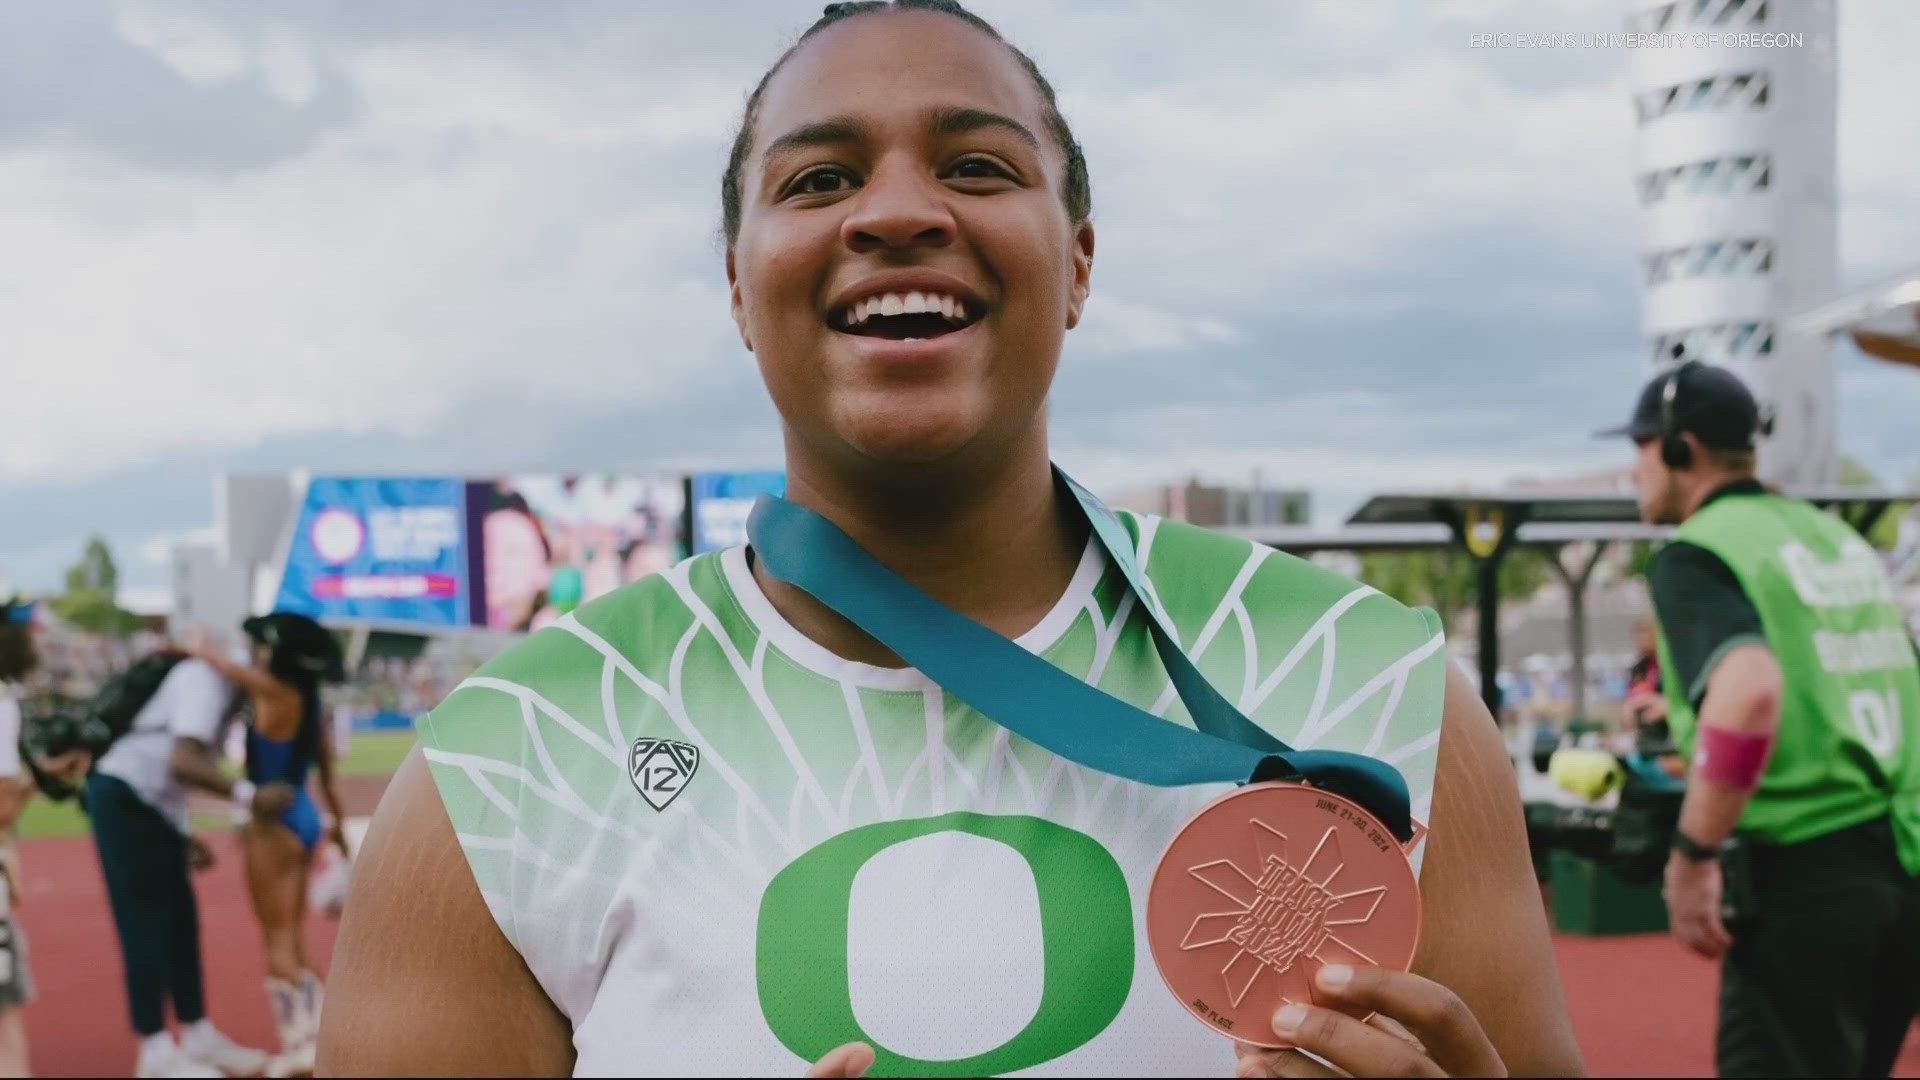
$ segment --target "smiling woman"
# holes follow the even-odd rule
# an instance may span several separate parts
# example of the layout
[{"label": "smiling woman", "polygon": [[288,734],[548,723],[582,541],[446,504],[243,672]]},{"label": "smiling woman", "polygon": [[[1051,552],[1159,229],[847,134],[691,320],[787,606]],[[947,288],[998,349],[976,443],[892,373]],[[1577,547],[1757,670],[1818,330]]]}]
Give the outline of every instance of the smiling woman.
[{"label": "smiling woman", "polygon": [[[1247,541],[1103,507],[1050,466],[1046,406],[1065,335],[1077,325],[1090,290],[1094,243],[1085,160],[1034,64],[953,2],[834,4],[754,89],[721,186],[732,316],[783,420],[788,495],[757,510],[751,545],[703,555],[585,606],[492,662],[435,710],[378,812],[363,849],[337,952],[320,1062],[327,1071],[401,1073],[964,1075],[1030,1070],[1063,1075],[1328,1074],[1294,1045],[1357,1075],[1577,1072],[1503,745],[1476,697],[1447,668],[1435,617]],[[1207,939],[1240,981],[1199,994],[1273,994],[1237,1047],[1213,1006],[1169,994],[1156,979],[1148,885],[1183,821],[1253,774],[1251,760],[1354,796],[1348,818],[1382,813],[1413,854],[1363,831],[1419,895],[1363,908],[1368,889],[1311,902],[1285,936]],[[1408,918],[1397,968],[1336,946],[1344,928],[1391,909]],[[1214,887],[1251,920],[1292,859],[1318,869],[1326,857],[1248,852],[1257,873]],[[1316,974],[1313,993],[1275,989],[1296,964]],[[1166,739],[1208,760],[1183,773]],[[1429,854],[1407,812],[1432,823]]]}]

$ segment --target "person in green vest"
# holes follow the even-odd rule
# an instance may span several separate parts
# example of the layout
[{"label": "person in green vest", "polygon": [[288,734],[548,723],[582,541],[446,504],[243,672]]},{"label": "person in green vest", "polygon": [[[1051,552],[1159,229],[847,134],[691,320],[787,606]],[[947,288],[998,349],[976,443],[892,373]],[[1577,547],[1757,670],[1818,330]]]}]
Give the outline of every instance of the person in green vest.
[{"label": "person in green vest", "polygon": [[1723,961],[1716,1062],[1721,1076],[1887,1076],[1920,1001],[1920,668],[1879,556],[1852,528],[1827,512],[1768,490],[1755,476],[1755,439],[1765,426],[1753,394],[1729,371],[1688,360],[1650,381],[1623,433],[1639,447],[1633,474],[1642,519],[1679,528],[1648,567],[1672,736],[1689,763],[1688,784],[1663,884],[1673,933],[1694,952]]}]

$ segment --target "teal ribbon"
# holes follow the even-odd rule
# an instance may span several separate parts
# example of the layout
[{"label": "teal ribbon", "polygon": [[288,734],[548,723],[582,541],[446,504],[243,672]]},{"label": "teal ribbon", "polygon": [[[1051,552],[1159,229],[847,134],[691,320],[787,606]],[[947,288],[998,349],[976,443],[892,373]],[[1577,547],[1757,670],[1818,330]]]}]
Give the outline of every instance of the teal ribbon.
[{"label": "teal ribbon", "polygon": [[1056,468],[1055,480],[1085,513],[1096,539],[1125,577],[1146,614],[1157,652],[1196,727],[1169,722],[1082,681],[972,619],[950,609],[875,560],[848,535],[816,512],[776,496],[761,495],[748,518],[748,535],[753,550],[770,576],[799,588],[856,625],[947,691],[1011,732],[1085,767],[1155,786],[1274,780],[1298,780],[1347,796],[1363,805],[1403,842],[1413,835],[1406,781],[1394,767],[1371,757],[1343,751],[1295,750],[1241,713],[1193,666],[1149,596],[1125,528],[1104,504]]}]

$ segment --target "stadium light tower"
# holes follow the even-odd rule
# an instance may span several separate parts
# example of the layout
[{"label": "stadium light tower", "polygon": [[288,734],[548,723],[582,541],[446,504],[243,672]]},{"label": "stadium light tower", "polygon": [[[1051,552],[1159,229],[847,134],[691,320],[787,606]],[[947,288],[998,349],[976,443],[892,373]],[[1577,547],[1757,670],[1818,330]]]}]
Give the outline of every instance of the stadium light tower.
[{"label": "stadium light tower", "polygon": [[1834,0],[1628,0],[1631,32],[1663,35],[1660,46],[1632,50],[1632,77],[1637,126],[1644,354],[1657,371],[1672,363],[1676,343],[1688,356],[1728,367],[1745,379],[1776,419],[1772,433],[1761,445],[1761,473],[1771,482],[1806,486],[1834,480],[1834,372],[1827,338],[1789,324],[1788,318],[1832,297],[1836,287],[1836,93]]}]

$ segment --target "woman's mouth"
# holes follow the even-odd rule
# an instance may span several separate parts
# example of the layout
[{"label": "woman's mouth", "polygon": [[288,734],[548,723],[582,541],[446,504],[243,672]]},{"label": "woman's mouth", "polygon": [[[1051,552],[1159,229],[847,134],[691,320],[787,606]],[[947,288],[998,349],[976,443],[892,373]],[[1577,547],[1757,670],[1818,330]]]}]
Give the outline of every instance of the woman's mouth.
[{"label": "woman's mouth", "polygon": [[984,316],[984,311],[953,295],[936,292],[891,292],[870,296],[829,312],[828,325],[841,333],[894,340],[918,340],[936,338],[970,326]]}]

